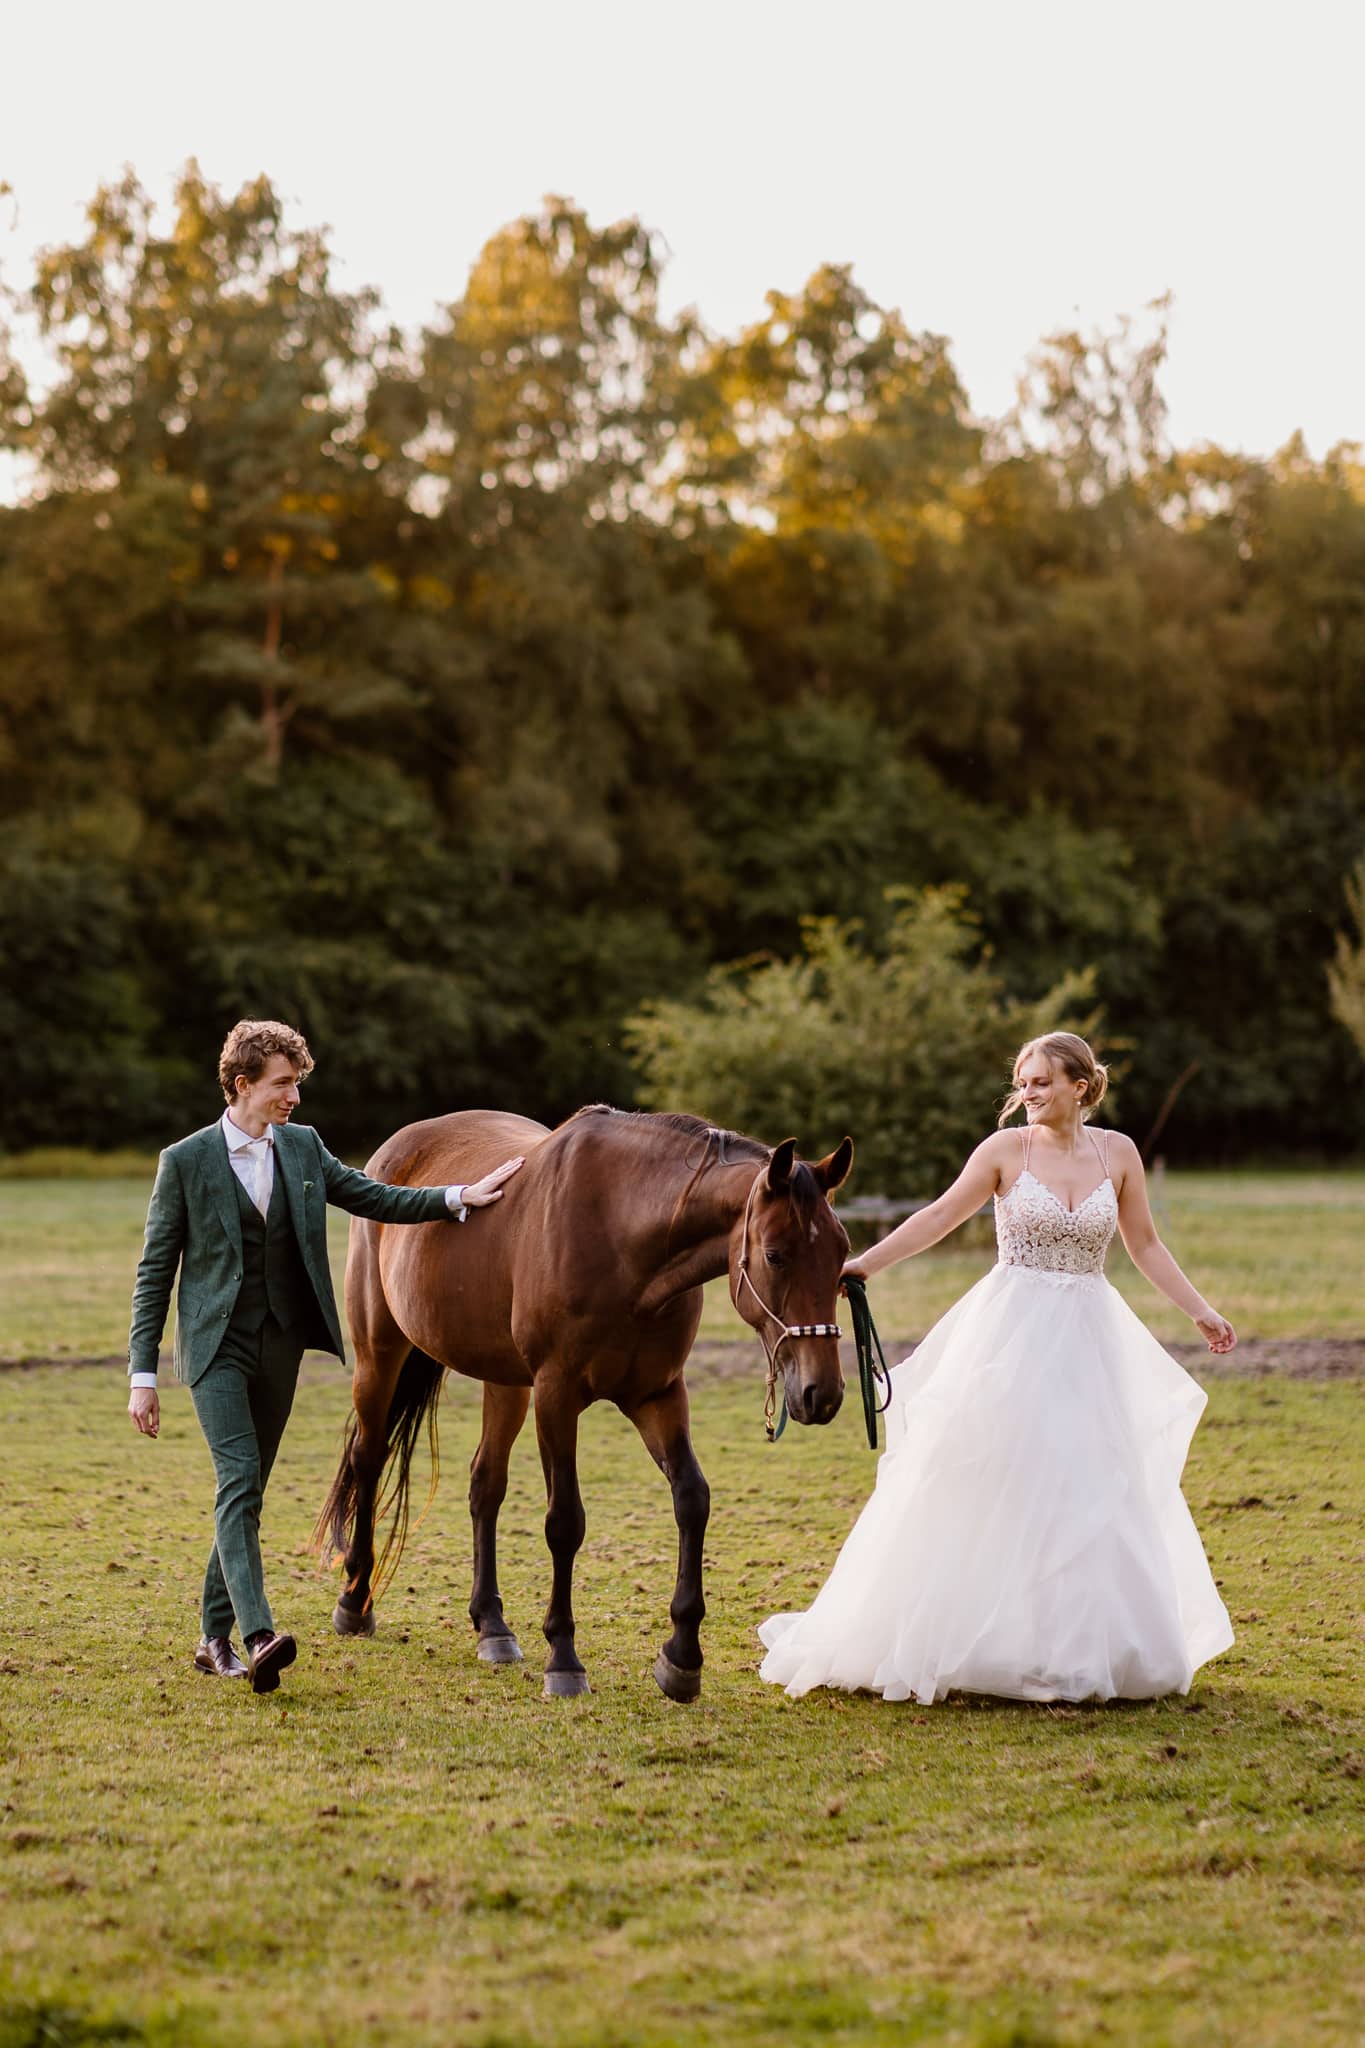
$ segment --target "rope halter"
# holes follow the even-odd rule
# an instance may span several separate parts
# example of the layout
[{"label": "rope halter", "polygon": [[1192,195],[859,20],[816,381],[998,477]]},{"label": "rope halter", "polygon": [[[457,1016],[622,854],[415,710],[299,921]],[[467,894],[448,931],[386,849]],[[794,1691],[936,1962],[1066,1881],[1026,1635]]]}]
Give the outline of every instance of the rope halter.
[{"label": "rope halter", "polygon": [[764,1412],[765,1432],[770,1444],[780,1435],[786,1421],[785,1403],[780,1421],[776,1421],[776,1393],[779,1375],[778,1353],[784,1341],[805,1337],[839,1339],[841,1332],[839,1324],[826,1322],[787,1324],[758,1291],[749,1273],[749,1228],[754,1197],[764,1172],[761,1168],[751,1185],[744,1212],[742,1245],[735,1278],[731,1287],[732,1304],[739,1314],[739,1291],[746,1285],[768,1322],[776,1326],[777,1336],[770,1344],[766,1324],[755,1326],[766,1355],[767,1375]]}]

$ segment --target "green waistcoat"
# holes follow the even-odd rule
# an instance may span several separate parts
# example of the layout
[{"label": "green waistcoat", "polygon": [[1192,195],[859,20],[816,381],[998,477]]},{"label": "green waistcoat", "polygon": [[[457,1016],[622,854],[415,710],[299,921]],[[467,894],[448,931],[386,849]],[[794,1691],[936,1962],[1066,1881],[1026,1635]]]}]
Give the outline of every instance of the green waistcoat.
[{"label": "green waistcoat", "polygon": [[264,1219],[235,1172],[233,1177],[238,1199],[242,1244],[242,1278],[230,1322],[250,1333],[260,1329],[269,1313],[281,1327],[297,1331],[303,1345],[327,1348],[329,1334],[305,1266],[289,1211],[281,1173],[273,1174],[272,1193]]}]

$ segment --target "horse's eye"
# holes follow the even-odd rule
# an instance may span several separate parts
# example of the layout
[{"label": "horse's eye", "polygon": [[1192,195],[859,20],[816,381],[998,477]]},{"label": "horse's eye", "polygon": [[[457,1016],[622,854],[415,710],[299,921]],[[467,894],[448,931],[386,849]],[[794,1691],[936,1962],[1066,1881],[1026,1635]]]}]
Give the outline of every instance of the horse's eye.
[{"label": "horse's eye", "polygon": [[780,1250],[765,1248],[764,1254],[766,1262],[773,1266],[783,1266],[786,1262],[786,1254]]}]

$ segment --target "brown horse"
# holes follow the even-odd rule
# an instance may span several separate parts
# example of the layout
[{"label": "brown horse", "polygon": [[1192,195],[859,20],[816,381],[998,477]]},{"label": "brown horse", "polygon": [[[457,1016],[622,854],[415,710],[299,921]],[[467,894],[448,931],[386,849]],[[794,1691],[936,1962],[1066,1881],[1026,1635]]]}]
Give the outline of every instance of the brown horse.
[{"label": "brown horse", "polygon": [[[583,1693],[589,1684],[573,1644],[572,1569],[586,1526],[575,1466],[579,1415],[596,1400],[612,1400],[633,1423],[671,1485],[680,1541],[671,1633],[655,1665],[655,1678],[671,1699],[692,1700],[700,1693],[703,1543],[710,1493],[692,1448],[684,1369],[701,1317],[703,1283],[729,1270],[732,1299],[768,1352],[770,1404],[779,1379],[789,1416],[800,1423],[828,1423],[843,1398],[834,1309],[848,1240],[826,1197],[846,1179],[854,1152],[849,1138],[818,1165],[797,1160],[792,1139],[774,1149],[687,1116],[619,1112],[600,1105],[581,1110],[553,1131],[510,1113],[469,1111],[409,1126],[392,1137],[368,1163],[372,1175],[404,1185],[474,1180],[514,1152],[526,1157],[501,1199],[460,1229],[438,1223],[402,1229],[352,1220],[345,1297],[355,1351],[352,1419],[338,1472],[319,1522],[319,1539],[344,1552],[345,1585],[332,1618],[339,1634],[373,1634],[373,1583],[391,1576],[406,1532],[410,1460],[424,1420],[434,1433],[434,1410],[447,1368],[484,1381],[482,1434],[471,1472],[474,1578],[469,1610],[483,1662],[508,1663],[522,1656],[497,1591],[496,1530],[511,1450],[532,1400],[548,1499],[545,1532],[552,1559],[552,1588],[544,1622],[547,1695]],[[374,1551],[377,1494],[390,1462],[393,1520],[377,1571]]]}]

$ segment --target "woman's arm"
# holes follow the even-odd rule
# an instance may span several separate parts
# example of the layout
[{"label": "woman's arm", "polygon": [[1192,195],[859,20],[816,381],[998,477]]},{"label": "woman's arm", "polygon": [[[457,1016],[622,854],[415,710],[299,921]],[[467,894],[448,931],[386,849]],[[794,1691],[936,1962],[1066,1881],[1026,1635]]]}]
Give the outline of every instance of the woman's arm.
[{"label": "woman's arm", "polygon": [[1142,1158],[1132,1140],[1116,1132],[1107,1139],[1113,1163],[1112,1173],[1118,1196],[1119,1227],[1123,1242],[1135,1266],[1166,1299],[1192,1319],[1214,1353],[1228,1353],[1238,1341],[1230,1323],[1210,1306],[1185,1275],[1160,1238],[1151,1213]]},{"label": "woman's arm", "polygon": [[940,1197],[903,1221],[883,1239],[845,1264],[844,1275],[866,1278],[937,1243],[974,1214],[1000,1189],[1001,1163],[1009,1147],[1018,1148],[1015,1133],[994,1133],[977,1147],[952,1185]]}]

